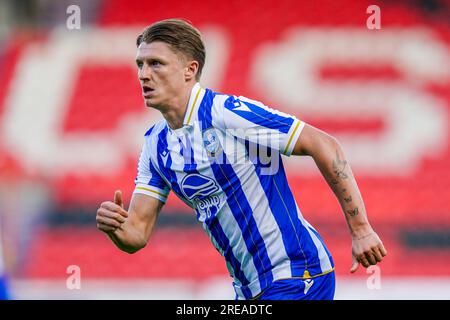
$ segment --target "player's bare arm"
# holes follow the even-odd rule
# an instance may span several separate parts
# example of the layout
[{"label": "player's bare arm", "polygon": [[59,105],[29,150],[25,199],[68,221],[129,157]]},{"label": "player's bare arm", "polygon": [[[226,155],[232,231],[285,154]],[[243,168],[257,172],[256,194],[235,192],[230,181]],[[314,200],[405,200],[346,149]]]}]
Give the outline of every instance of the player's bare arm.
[{"label": "player's bare arm", "polygon": [[122,192],[116,191],[114,198],[114,202],[110,201],[103,202],[97,212],[97,228],[106,233],[119,249],[129,253],[133,253],[145,247],[153,230],[159,213],[164,203],[155,198],[140,194],[133,194],[128,212],[124,208],[122,198]]},{"label": "player's bare arm", "polygon": [[335,138],[312,126],[306,124],[293,150],[293,155],[307,155],[312,157],[330,187],[336,196],[341,206],[351,233],[352,239],[352,247],[353,263],[351,268],[351,272],[355,272],[360,264],[367,268],[380,262],[387,253],[380,239],[371,226],[368,220],[363,200],[351,169],[340,144]]}]

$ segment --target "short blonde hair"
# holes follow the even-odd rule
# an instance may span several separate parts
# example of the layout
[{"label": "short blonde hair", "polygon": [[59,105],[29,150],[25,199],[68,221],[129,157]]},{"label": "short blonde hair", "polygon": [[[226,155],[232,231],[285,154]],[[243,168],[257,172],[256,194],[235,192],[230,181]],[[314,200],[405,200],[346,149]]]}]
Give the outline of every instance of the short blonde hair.
[{"label": "short blonde hair", "polygon": [[206,55],[205,47],[199,31],[188,21],[181,19],[167,19],[155,23],[145,28],[141,34],[137,37],[136,44],[138,48],[142,42],[149,43],[159,41],[169,44],[174,50],[180,52],[190,59],[196,60],[199,65],[198,71],[196,75],[197,82],[200,78],[203,67],[205,63]]}]

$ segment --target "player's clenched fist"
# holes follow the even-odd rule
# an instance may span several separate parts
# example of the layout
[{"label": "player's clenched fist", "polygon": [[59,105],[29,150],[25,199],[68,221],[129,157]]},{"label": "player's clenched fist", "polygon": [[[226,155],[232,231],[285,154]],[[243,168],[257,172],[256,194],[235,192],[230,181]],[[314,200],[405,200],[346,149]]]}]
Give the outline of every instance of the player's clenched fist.
[{"label": "player's clenched fist", "polygon": [[127,211],[124,210],[123,205],[122,195],[121,191],[116,191],[114,197],[114,202],[110,201],[103,202],[100,207],[97,211],[96,219],[97,223],[97,228],[102,231],[107,233],[116,231],[116,230],[121,228],[122,224],[125,222],[128,215]]}]

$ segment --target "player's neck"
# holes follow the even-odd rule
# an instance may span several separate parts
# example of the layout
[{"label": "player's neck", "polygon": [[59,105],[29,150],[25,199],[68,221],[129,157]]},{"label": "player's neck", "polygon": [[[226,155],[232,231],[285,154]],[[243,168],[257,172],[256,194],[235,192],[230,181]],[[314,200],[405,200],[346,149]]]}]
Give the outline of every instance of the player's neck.
[{"label": "player's neck", "polygon": [[160,110],[163,116],[167,122],[170,128],[174,130],[181,128],[183,125],[184,120],[190,97],[192,89],[195,84],[187,86],[183,93],[176,97],[170,104],[170,106],[168,106],[162,110]]}]

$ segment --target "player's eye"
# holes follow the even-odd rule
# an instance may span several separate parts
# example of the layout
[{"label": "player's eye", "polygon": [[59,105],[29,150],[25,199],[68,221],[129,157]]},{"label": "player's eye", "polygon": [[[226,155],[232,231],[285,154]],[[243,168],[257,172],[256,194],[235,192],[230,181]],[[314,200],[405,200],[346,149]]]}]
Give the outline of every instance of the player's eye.
[{"label": "player's eye", "polygon": [[158,61],[155,60],[151,62],[152,67],[153,66],[158,66],[162,64]]},{"label": "player's eye", "polygon": [[139,69],[141,69],[143,65],[144,64],[140,61],[137,61],[136,64]]}]

